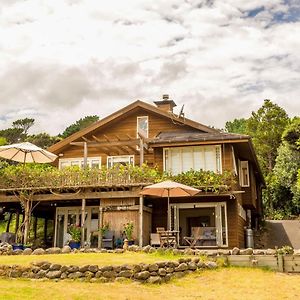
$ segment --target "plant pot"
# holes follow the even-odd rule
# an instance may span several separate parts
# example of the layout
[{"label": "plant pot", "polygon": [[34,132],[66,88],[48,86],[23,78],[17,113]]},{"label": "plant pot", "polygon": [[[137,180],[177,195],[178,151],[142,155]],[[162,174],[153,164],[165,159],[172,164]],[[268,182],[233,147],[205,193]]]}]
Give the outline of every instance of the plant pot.
[{"label": "plant pot", "polygon": [[134,245],[134,240],[128,240],[128,246]]},{"label": "plant pot", "polygon": [[80,247],[80,242],[70,241],[69,244],[70,248],[73,249],[79,249]]},{"label": "plant pot", "polygon": [[13,244],[12,247],[13,250],[24,250],[24,248],[23,244]]}]

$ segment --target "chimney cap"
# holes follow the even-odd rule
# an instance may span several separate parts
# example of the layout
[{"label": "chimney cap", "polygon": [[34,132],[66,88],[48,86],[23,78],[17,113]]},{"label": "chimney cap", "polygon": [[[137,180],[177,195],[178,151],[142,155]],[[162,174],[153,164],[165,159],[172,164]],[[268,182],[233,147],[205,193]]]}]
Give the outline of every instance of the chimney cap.
[{"label": "chimney cap", "polygon": [[163,100],[169,100],[169,94],[163,94],[162,97]]},{"label": "chimney cap", "polygon": [[153,102],[158,106],[156,107],[160,108],[162,110],[170,112],[173,112],[173,108],[176,106],[177,106],[175,102],[169,98],[169,94],[163,94],[162,96],[162,100],[156,101]]}]

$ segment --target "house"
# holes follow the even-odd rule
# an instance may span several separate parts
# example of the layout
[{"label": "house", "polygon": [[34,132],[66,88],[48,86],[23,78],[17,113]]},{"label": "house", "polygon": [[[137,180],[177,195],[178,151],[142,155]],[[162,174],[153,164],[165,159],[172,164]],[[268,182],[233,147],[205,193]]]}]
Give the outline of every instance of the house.
[{"label": "house", "polygon": [[[186,118],[182,112],[178,116],[172,111],[176,104],[165,94],[162,100],[155,101],[153,105],[138,100],[97,122],[50,147],[48,150],[58,155],[58,159],[55,163],[60,170],[68,166],[87,166],[97,169],[111,168],[116,165],[141,165],[145,163],[151,167],[157,167],[159,170],[177,174],[191,170],[207,170],[222,174],[227,171],[234,173],[239,180],[227,190],[220,190],[216,193],[208,190],[204,190],[195,196],[182,198],[171,198],[170,203],[172,228],[180,232],[179,240],[181,246],[187,245],[183,236],[191,236],[194,230],[201,227],[204,238],[199,247],[245,247],[244,226],[255,227],[262,215],[261,190],[264,183],[250,137],[245,135],[225,133]],[[40,204],[36,207],[36,214],[41,213],[54,221],[53,246],[63,246],[65,235],[70,224],[78,224],[82,225],[83,241],[93,247],[99,245],[99,226],[106,224],[115,232],[116,239],[121,237],[124,223],[134,222],[134,239],[141,245],[149,244],[150,233],[156,232],[157,227],[167,227],[167,199],[140,195],[143,185],[128,182],[119,186],[114,185],[100,186],[83,186],[72,191],[68,190],[56,193],[51,189],[35,196],[34,200]],[[4,192],[0,196],[0,201],[12,204],[17,201],[11,193]]]}]

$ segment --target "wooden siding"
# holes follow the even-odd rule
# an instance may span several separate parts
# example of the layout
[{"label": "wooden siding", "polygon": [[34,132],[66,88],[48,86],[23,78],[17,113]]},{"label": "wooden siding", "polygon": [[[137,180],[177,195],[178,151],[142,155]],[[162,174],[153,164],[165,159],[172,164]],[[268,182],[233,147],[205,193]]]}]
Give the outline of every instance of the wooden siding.
[{"label": "wooden siding", "polygon": [[243,206],[245,206],[245,208],[251,209],[255,209],[257,206],[257,193],[256,188],[257,190],[256,180],[254,174],[253,168],[249,161],[249,168],[250,186],[248,187],[240,187],[242,188],[240,189],[245,191],[242,196],[243,200]]}]

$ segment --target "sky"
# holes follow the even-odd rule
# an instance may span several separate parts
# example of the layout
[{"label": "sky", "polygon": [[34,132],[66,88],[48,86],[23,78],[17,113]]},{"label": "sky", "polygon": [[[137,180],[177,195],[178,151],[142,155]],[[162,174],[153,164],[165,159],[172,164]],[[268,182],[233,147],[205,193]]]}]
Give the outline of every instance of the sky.
[{"label": "sky", "polygon": [[55,135],[77,120],[87,115],[98,115],[102,118],[138,99],[151,103],[160,99],[163,94],[167,94],[177,103],[177,113],[184,103],[185,116],[201,123],[223,129],[225,122],[237,118],[248,117],[262,105],[264,99],[270,99],[285,109],[290,116],[300,115],[300,0],[172,0],[164,1],[142,0],[26,0],[0,0],[0,129],[8,128],[17,119],[28,117],[36,119],[32,133],[45,132]]}]

